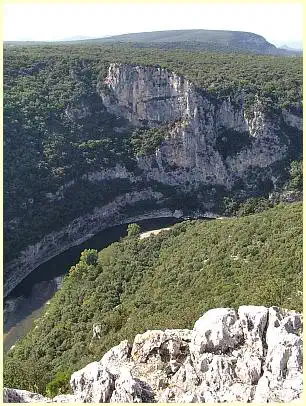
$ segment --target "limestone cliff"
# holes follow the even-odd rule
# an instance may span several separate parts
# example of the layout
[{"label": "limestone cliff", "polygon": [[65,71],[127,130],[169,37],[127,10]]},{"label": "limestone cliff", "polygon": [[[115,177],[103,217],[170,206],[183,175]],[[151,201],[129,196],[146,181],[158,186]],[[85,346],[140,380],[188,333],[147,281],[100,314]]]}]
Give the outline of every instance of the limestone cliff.
[{"label": "limestone cliff", "polygon": [[[289,141],[282,138],[282,124],[286,123],[297,131],[302,131],[302,119],[284,110],[282,115],[273,114],[266,112],[259,100],[247,111],[243,92],[221,99],[216,99],[201,89],[197,88],[187,79],[159,67],[147,67],[117,64],[111,64],[100,95],[109,112],[119,117],[124,117],[136,127],[143,126],[155,127],[169,123],[175,124],[154,156],[139,158],[139,167],[144,170],[146,178],[169,184],[185,185],[190,182],[210,185],[215,184],[231,187],[239,179],[245,179],[248,168],[265,168],[286,157]],[[220,152],[220,140],[227,138],[224,147],[226,156]],[[238,144],[235,152],[229,153],[234,143]]]},{"label": "limestone cliff", "polygon": [[129,403],[150,402],[190,403],[225,402],[282,402],[301,401],[303,378],[302,337],[302,318],[301,314],[276,307],[252,306],[241,306],[238,310],[223,308],[208,310],[195,324],[193,330],[153,330],[136,336],[132,345],[126,340],[106,353],[100,361],[91,363],[81,370],[72,374],[70,382],[72,395],[59,395],[51,400],[40,395],[15,389],[4,389],[4,402],[38,402]]},{"label": "limestone cliff", "polygon": [[[96,171],[85,173],[61,186],[56,193],[46,193],[46,200],[52,209],[55,203],[65,198],[71,188],[77,191],[84,181],[95,185],[95,190],[103,195],[105,189],[113,189],[114,198],[102,206],[92,202],[91,212],[87,212],[75,218],[59,231],[49,230],[36,242],[23,249],[19,256],[5,267],[5,296],[9,293],[21,280],[41,263],[86,239],[104,228],[132,219],[136,220],[165,209],[170,214],[168,192],[172,187],[176,194],[187,191],[194,193],[192,201],[202,213],[212,212],[217,213],[217,190],[221,187],[227,194],[235,189],[245,198],[260,190],[262,184],[271,191],[278,180],[277,163],[294,158],[293,146],[300,145],[302,130],[302,118],[284,109],[277,113],[269,111],[258,100],[252,105],[247,105],[243,91],[237,92],[233,95],[218,99],[181,76],[160,67],[138,66],[114,63],[109,66],[107,77],[102,81],[98,81],[96,91],[102,106],[109,113],[125,120],[126,126],[115,130],[119,133],[141,127],[153,128],[167,126],[165,138],[153,154],[137,156],[134,169],[125,167],[122,163],[113,162],[113,166]],[[67,107],[65,113],[70,120],[90,118],[91,108],[83,99],[79,106]],[[19,218],[9,221],[8,227],[21,227]],[[114,183],[119,180],[125,182],[124,194]],[[193,215],[183,204],[176,208],[184,211],[187,216]],[[33,206],[34,197],[23,204]],[[145,202],[150,202],[150,208],[145,208]]]}]

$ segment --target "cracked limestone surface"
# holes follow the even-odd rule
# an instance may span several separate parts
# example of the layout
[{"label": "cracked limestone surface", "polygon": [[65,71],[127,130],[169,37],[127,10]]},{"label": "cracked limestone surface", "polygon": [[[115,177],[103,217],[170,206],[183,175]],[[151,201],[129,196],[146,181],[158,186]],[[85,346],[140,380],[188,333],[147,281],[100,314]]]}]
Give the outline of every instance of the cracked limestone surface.
[{"label": "cracked limestone surface", "polygon": [[125,340],[107,352],[100,361],[91,363],[81,370],[73,373],[70,382],[72,395],[59,395],[52,399],[45,398],[38,394],[16,389],[4,388],[4,402],[39,402],[126,403],[166,402],[170,403],[243,402],[254,402],[259,403],[300,401],[303,389],[302,320],[301,314],[276,307],[252,306],[241,306],[238,310],[227,308],[210,309],[195,324],[193,330],[150,330],[135,337],[134,342],[130,344]]}]

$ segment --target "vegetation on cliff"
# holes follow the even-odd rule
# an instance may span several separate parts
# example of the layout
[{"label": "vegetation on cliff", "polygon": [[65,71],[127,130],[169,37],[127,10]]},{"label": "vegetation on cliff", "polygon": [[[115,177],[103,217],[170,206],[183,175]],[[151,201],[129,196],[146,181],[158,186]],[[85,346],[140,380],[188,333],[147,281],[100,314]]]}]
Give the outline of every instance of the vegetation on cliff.
[{"label": "vegetation on cliff", "polygon": [[[5,138],[4,147],[5,261],[11,260],[30,244],[36,243],[49,233],[61,229],[75,218],[92,211],[95,205],[102,206],[114,198],[115,190],[128,191],[141,186],[119,179],[110,188],[107,182],[101,182],[99,188],[81,176],[86,173],[110,167],[117,163],[122,163],[132,170],[136,165],[135,154],[150,154],[165,137],[164,131],[143,129],[136,133],[128,130],[124,121],[107,113],[97,92],[103,81],[110,62],[122,62],[147,65],[160,65],[188,78],[208,94],[215,97],[225,97],[243,89],[249,104],[253,103],[256,93],[263,102],[263,107],[278,111],[282,106],[301,114],[302,74],[302,59],[298,57],[289,58],[283,57],[195,52],[180,50],[140,49],[127,45],[96,45],[88,43],[75,44],[18,46],[7,44],[4,51],[4,128]],[[241,147],[237,139],[233,150],[223,151],[228,145],[226,134],[217,144],[223,154],[233,153]],[[301,152],[295,147],[291,159],[297,159]],[[116,128],[127,129],[117,133]],[[76,180],[78,184],[70,184]]]},{"label": "vegetation on cliff", "polygon": [[[93,250],[86,250],[81,256],[79,263],[72,267],[61,288],[47,306],[44,315],[35,323],[35,327],[7,355],[4,366],[4,386],[54,394],[62,388],[66,391],[69,373],[101,358],[104,352],[124,339],[133,339],[135,335],[148,329],[169,328],[192,328],[193,324],[206,310],[216,307],[237,307],[243,304],[263,305],[268,306],[274,305],[302,311],[302,206],[299,202],[288,205],[279,205],[261,213],[243,217],[208,221],[185,221],[156,236],[140,240],[130,229],[129,236],[97,253]],[[100,335],[93,337],[93,324],[99,327]]]}]

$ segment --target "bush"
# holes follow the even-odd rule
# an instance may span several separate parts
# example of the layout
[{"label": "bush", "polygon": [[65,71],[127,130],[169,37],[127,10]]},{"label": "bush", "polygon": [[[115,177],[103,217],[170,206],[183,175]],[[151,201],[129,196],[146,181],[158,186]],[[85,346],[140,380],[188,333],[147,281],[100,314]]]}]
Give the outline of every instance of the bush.
[{"label": "bush", "polygon": [[298,191],[302,191],[303,185],[303,162],[301,161],[293,161],[291,164],[289,174],[290,172],[290,179],[288,187],[288,189]]},{"label": "bush", "polygon": [[70,371],[65,372],[59,371],[53,380],[47,384],[46,389],[46,394],[47,396],[52,398],[57,395],[67,393],[69,393],[71,389],[70,387],[69,380],[70,382],[71,373]]},{"label": "bush", "polygon": [[97,250],[93,249],[86,249],[81,253],[80,262],[85,264],[88,265],[96,265],[97,263],[98,258],[98,254]]},{"label": "bush", "polygon": [[127,232],[129,237],[135,236],[139,234],[141,229],[141,228],[138,224],[134,223],[132,223],[128,225]]}]

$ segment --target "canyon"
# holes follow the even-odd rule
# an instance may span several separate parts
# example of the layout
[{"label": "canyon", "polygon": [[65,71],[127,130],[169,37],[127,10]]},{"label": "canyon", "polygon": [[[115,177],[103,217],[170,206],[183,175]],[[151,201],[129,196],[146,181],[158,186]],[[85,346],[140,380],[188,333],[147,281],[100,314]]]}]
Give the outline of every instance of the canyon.
[{"label": "canyon", "polygon": [[[117,162],[99,171],[87,172],[61,186],[56,193],[47,193],[45,198],[51,206],[57,201],[64,200],[73,186],[76,190],[83,180],[92,185],[103,194],[105,186],[112,188],[115,195],[106,205],[98,206],[92,201],[92,210],[75,218],[59,230],[46,232],[39,240],[23,249],[16,258],[5,265],[5,275],[4,292],[6,296],[34,269],[47,260],[108,227],[118,224],[161,216],[194,217],[199,213],[203,216],[218,216],[223,214],[218,209],[218,197],[221,188],[223,194],[234,192],[244,199],[259,192],[263,186],[271,191],[281,182],[278,163],[296,158],[295,146],[301,143],[302,117],[284,109],[277,113],[269,111],[258,98],[253,105],[246,105],[244,91],[237,91],[231,96],[217,98],[206,91],[195,86],[192,82],[177,74],[159,66],[145,66],[117,63],[110,63],[106,77],[97,82],[96,91],[101,103],[101,111],[105,110],[113,117],[125,120],[125,126],[115,129],[118,133],[139,128],[165,128],[165,137],[152,154],[136,155],[136,167],[131,169]],[[70,120],[90,119],[93,107],[85,100],[73,106],[67,106],[65,113]],[[169,207],[169,192],[174,191],[183,196],[188,192],[198,204],[195,210],[185,205]],[[124,181],[129,191],[122,193],[116,185],[117,180]],[[35,195],[24,204],[35,204]],[[15,227],[19,219],[11,219],[10,224]]]}]

